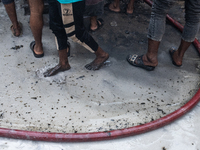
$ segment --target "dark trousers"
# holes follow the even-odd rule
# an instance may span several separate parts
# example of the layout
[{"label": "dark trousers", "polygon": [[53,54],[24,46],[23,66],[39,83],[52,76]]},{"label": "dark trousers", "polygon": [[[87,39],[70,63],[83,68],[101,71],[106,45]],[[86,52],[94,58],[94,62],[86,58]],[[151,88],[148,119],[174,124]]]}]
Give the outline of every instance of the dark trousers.
[{"label": "dark trousers", "polygon": [[66,49],[68,47],[67,42],[68,37],[69,37],[74,41],[82,45],[88,49],[92,51],[97,51],[98,47],[98,45],[96,42],[89,33],[85,30],[83,22],[83,17],[85,5],[84,1],[68,4],[61,4],[55,0],[48,0],[49,4],[49,9],[50,25],[50,29],[52,30],[56,37],[57,42],[56,40],[58,50]]}]

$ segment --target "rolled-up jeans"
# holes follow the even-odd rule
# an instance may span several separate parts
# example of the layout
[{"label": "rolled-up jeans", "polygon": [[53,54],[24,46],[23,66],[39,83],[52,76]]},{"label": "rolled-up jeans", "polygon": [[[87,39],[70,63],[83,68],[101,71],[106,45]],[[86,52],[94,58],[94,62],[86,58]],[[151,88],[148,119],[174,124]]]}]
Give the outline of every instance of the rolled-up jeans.
[{"label": "rolled-up jeans", "polygon": [[[149,25],[149,29],[147,37],[155,41],[161,41],[165,31],[166,17],[166,15],[171,7],[175,1],[176,0],[154,0],[152,8],[151,17]],[[198,32],[200,23],[200,0],[185,0],[185,22],[184,28],[182,34],[182,39],[187,42],[193,42]]]}]

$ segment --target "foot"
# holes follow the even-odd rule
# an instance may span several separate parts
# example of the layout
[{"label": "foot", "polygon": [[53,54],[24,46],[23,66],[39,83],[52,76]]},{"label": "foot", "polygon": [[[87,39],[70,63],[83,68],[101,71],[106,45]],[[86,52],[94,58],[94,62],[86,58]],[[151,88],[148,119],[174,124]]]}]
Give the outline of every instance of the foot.
[{"label": "foot", "polygon": [[121,11],[119,6],[118,6],[114,3],[110,3],[110,5],[108,7],[110,11],[118,13]]},{"label": "foot", "polygon": [[178,67],[182,66],[182,58],[178,56],[178,51],[176,49],[172,48],[169,50],[169,52],[172,62],[172,64]]},{"label": "foot", "polygon": [[36,45],[36,42],[34,41],[33,40],[30,44],[30,49],[31,49],[33,53],[36,58],[40,58],[44,56],[43,50],[41,44],[40,46]]},{"label": "foot", "polygon": [[153,71],[157,65],[155,66],[145,64],[143,60],[144,55],[139,56],[135,54],[136,55],[128,55],[127,57],[127,61],[132,65],[136,67],[139,67],[149,71]]},{"label": "foot", "polygon": [[44,77],[49,77],[57,74],[57,73],[65,71],[70,69],[71,68],[68,61],[68,54],[69,48],[61,50],[57,51],[59,52],[59,64],[43,73]]},{"label": "foot", "polygon": [[57,74],[57,73],[65,71],[70,69],[71,67],[69,65],[63,66],[60,64],[59,64],[54,67],[50,69],[43,73],[44,77],[49,77]]},{"label": "foot", "polygon": [[129,15],[133,15],[133,11],[134,7],[133,6],[129,6],[128,4],[126,11],[126,14]]},{"label": "foot", "polygon": [[90,30],[92,32],[94,32],[101,28],[104,24],[104,23],[103,19],[99,18],[98,20],[97,18],[96,24],[92,25],[91,23]]},{"label": "foot", "polygon": [[157,55],[156,57],[154,56],[150,57],[146,54],[144,54],[142,58],[142,60],[144,63],[144,65],[156,67],[158,64]]},{"label": "foot", "polygon": [[10,30],[11,30],[13,35],[17,37],[19,37],[22,33],[22,24],[19,22],[17,22],[17,25],[13,26],[15,25],[11,25]]},{"label": "foot", "polygon": [[45,53],[43,52],[43,48],[42,44],[38,45],[40,44],[37,45],[37,43],[34,47],[34,52],[38,55]]},{"label": "foot", "polygon": [[99,70],[107,59],[109,58],[109,54],[105,52],[101,49],[99,49],[94,53],[96,54],[96,58],[90,63],[85,66],[86,69],[91,70]]}]

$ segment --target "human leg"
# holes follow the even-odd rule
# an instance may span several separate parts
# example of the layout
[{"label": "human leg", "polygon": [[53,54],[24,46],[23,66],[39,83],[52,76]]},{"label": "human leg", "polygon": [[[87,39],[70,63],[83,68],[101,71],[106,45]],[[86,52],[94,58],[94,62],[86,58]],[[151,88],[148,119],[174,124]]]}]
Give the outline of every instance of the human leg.
[{"label": "human leg", "polygon": [[22,29],[18,21],[16,12],[14,0],[2,0],[3,3],[7,13],[12,23],[11,30],[13,34],[13,35],[17,37],[21,35]]},{"label": "human leg", "polygon": [[104,63],[109,57],[109,54],[102,50],[102,48],[98,46],[97,52],[96,50],[95,52],[96,58],[90,63],[86,65],[85,64],[86,69],[91,70],[99,70]]},{"label": "human leg", "polygon": [[[159,0],[155,0],[152,7],[151,17],[149,25],[149,31],[147,36],[148,38],[148,48],[147,53],[142,56],[142,61],[139,61],[137,58],[132,61],[132,63],[135,67],[140,62],[144,63],[141,65],[146,66],[153,66],[153,67],[157,66],[158,62],[158,60],[157,58],[159,45],[165,30],[165,26],[166,14],[171,5],[172,5],[171,0],[165,1]],[[132,59],[132,55],[129,55],[127,59],[130,63]]]},{"label": "human leg", "polygon": [[43,0],[29,0],[30,12],[30,25],[33,36],[35,41],[35,45],[33,51],[37,54],[43,54],[42,37],[43,20],[43,12],[44,4]]},{"label": "human leg", "polygon": [[63,26],[62,19],[62,18],[60,15],[60,7],[58,2],[56,1],[58,0],[49,0],[49,20],[50,20],[49,24],[50,28],[54,34],[56,38],[56,42],[59,55],[59,64],[54,67],[48,70],[44,73],[44,76],[47,77],[52,76],[60,72],[68,70],[71,68],[68,61],[68,54],[67,54],[69,50],[69,46],[67,43],[68,38],[67,38],[65,30]]},{"label": "human leg", "polygon": [[102,18],[97,19],[97,16],[94,16],[90,17],[90,31],[94,32],[101,28],[102,27],[104,23],[103,19],[100,19]]},{"label": "human leg", "polygon": [[101,28],[103,26],[104,22],[102,18],[97,19],[97,16],[101,16],[103,14],[104,10],[104,2],[103,0],[99,0],[97,1],[93,1],[93,4],[92,1],[85,1],[85,7],[84,16],[89,16],[90,18],[90,27],[89,31],[94,32]]},{"label": "human leg", "polygon": [[54,67],[50,69],[45,72],[44,71],[44,75],[43,73],[44,77],[49,77],[57,74],[57,73],[65,71],[70,69],[71,68],[68,61],[68,57],[67,53],[69,49],[69,48],[61,50],[58,51],[59,55],[59,63]]},{"label": "human leg", "polygon": [[121,11],[120,8],[120,0],[115,0],[108,6],[109,10],[110,10],[114,12],[118,12],[117,13]]},{"label": "human leg", "polygon": [[129,0],[129,2],[127,6],[126,13],[129,14],[133,14],[134,5],[134,1],[136,0]]},{"label": "human leg", "polygon": [[181,42],[179,46],[178,50],[170,49],[169,52],[171,56],[172,62],[174,65],[180,67],[182,64],[182,62],[184,54],[191,44],[193,42],[188,42],[183,40],[182,38],[181,41]]},{"label": "human leg", "polygon": [[97,16],[92,16],[91,18],[90,16],[90,20],[91,26],[90,24],[90,29],[93,30],[97,29],[98,25],[97,27]]},{"label": "human leg", "polygon": [[[172,60],[173,60],[175,65],[177,66],[181,66],[182,65],[182,61],[185,53],[191,44],[194,40],[199,30],[200,20],[200,1],[194,0],[185,0],[185,18],[186,22],[183,30],[182,37],[180,44],[176,52],[175,50],[172,55]],[[170,52],[172,53],[172,49]]]},{"label": "human leg", "polygon": [[[93,70],[98,70],[108,58],[109,57],[108,53],[107,53],[100,48],[96,42],[89,33],[85,30],[83,22],[84,3],[85,2],[75,2],[77,3],[69,4],[64,4],[66,5],[61,4],[61,12],[64,12],[65,9],[71,10],[72,14],[72,15],[65,16],[67,15],[62,15],[65,29],[66,32],[69,37],[76,42],[79,43],[84,46],[91,51],[95,53],[96,57],[89,65],[91,66],[89,68],[85,67],[88,69]],[[73,7],[73,12],[72,10]]]},{"label": "human leg", "polygon": [[134,66],[143,68],[149,71],[155,70],[154,69],[158,64],[157,53],[158,55],[158,50],[160,42],[161,41],[156,41],[149,39],[148,40],[148,50],[146,54],[139,56],[135,54],[133,55],[129,55],[127,56],[127,60],[130,64]]}]

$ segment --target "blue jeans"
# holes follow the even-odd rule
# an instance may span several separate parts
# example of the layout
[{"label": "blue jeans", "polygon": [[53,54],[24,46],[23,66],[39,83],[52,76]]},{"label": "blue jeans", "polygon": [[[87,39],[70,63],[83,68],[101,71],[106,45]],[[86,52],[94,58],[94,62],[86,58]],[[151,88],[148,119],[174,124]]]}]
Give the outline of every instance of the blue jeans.
[{"label": "blue jeans", "polygon": [[[154,0],[152,8],[151,17],[149,25],[149,29],[147,37],[155,41],[161,41],[164,33],[165,32],[166,16],[167,13],[170,8],[173,4],[174,0]],[[193,42],[199,30],[200,20],[200,0],[185,0],[185,20],[186,22],[183,31],[182,35],[182,39],[187,42]]]}]

